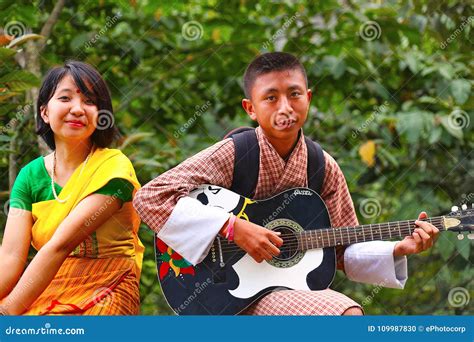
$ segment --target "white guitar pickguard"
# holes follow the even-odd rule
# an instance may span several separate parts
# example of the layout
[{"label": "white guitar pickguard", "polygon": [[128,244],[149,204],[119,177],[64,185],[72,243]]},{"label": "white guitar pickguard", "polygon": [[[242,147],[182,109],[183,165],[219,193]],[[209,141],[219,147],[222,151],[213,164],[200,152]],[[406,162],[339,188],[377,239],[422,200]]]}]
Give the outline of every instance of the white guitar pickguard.
[{"label": "white guitar pickguard", "polygon": [[306,281],[307,274],[319,266],[323,259],[323,249],[306,250],[304,257],[295,265],[287,268],[280,268],[272,265],[265,261],[258,263],[248,254],[243,257],[236,263],[232,266],[238,275],[239,280],[239,284],[237,288],[229,291],[232,296],[243,299],[252,297],[263,289],[276,286],[281,287],[286,287],[298,290],[310,290]]}]

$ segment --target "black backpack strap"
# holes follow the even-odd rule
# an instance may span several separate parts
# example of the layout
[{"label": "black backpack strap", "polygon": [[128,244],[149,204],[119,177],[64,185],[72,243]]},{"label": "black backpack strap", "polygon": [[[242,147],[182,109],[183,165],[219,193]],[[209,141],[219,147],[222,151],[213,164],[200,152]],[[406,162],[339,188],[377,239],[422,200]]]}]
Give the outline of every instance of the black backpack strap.
[{"label": "black backpack strap", "polygon": [[260,151],[255,129],[251,128],[229,136],[233,139],[235,147],[234,168],[231,190],[239,194],[248,198],[252,198],[254,194],[258,180]]},{"label": "black backpack strap", "polygon": [[325,176],[325,159],[324,155],[323,150],[319,144],[313,141],[310,138],[306,137],[305,138],[308,154],[307,164],[308,186],[310,188],[319,194],[321,194],[321,192]]}]

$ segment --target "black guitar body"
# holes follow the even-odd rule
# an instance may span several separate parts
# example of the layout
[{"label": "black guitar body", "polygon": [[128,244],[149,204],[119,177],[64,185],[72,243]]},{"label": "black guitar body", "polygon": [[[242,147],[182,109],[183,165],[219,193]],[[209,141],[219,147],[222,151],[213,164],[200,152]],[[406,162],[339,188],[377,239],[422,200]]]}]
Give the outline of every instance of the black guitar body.
[{"label": "black guitar body", "polygon": [[284,240],[280,255],[269,262],[257,263],[235,245],[222,238],[216,238],[205,260],[193,267],[156,237],[156,256],[158,272],[162,289],[171,308],[179,315],[234,315],[242,311],[259,298],[272,291],[284,289],[296,289],[319,290],[328,288],[332,281],[336,270],[335,248],[331,247],[309,251],[304,248],[304,241],[298,241],[293,234],[303,230],[308,231],[331,226],[326,206],[318,194],[308,188],[296,188],[288,190],[269,199],[253,201],[237,195],[226,189],[205,185],[190,194],[205,204],[213,205],[209,197],[218,192],[223,192],[224,199],[234,203],[229,210],[239,217],[276,231],[280,231]]}]

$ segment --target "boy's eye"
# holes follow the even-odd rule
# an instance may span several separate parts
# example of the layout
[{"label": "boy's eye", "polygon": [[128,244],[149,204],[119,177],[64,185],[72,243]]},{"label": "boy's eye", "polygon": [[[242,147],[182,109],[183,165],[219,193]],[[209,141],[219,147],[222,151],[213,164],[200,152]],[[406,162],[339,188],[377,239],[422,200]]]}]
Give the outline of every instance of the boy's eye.
[{"label": "boy's eye", "polygon": [[291,94],[293,97],[297,97],[301,95],[301,93],[297,91],[293,91],[295,92],[291,92],[293,93]]},{"label": "boy's eye", "polygon": [[272,96],[268,96],[266,99],[269,101],[273,101],[277,98],[275,96],[271,95]]}]

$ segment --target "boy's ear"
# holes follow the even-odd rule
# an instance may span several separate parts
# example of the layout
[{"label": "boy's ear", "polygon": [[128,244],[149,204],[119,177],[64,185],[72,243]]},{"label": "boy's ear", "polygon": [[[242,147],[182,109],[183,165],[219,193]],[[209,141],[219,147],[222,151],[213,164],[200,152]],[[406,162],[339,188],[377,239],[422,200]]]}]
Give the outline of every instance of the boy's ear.
[{"label": "boy's ear", "polygon": [[40,113],[42,118],[46,124],[49,124],[49,119],[47,111],[46,106],[42,106],[40,109]]},{"label": "boy's ear", "polygon": [[312,90],[308,88],[307,91],[307,95],[308,103],[310,103],[312,98]]},{"label": "boy's ear", "polygon": [[255,113],[253,104],[252,103],[250,99],[243,99],[242,102],[242,106],[244,110],[245,110],[252,120],[256,121],[257,119],[256,113]]}]

